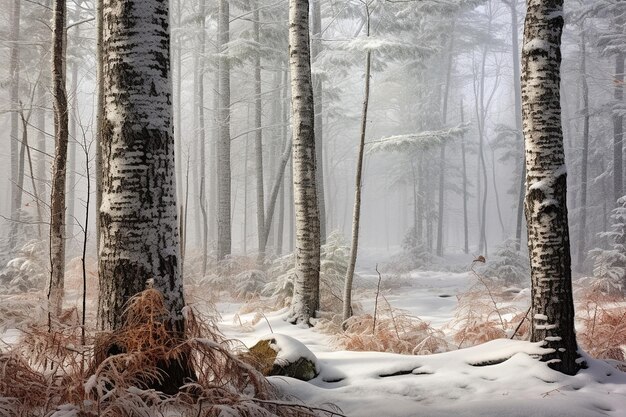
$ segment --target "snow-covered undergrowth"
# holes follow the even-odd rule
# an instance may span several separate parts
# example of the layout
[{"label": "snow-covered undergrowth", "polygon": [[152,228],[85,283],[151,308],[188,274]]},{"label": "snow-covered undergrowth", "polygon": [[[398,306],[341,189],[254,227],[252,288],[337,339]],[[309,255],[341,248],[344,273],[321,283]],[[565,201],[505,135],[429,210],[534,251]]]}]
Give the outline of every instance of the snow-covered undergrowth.
[{"label": "snow-covered undergrowth", "polygon": [[[292,326],[283,320],[284,311],[277,308],[276,299],[258,293],[252,298],[241,292],[244,281],[233,287],[206,285],[198,280],[188,287],[192,306],[219,318],[219,328],[227,339],[238,340],[250,347],[267,334],[285,334],[302,342],[317,358],[320,374],[308,383],[284,377],[270,377],[269,381],[278,391],[278,398],[296,399],[310,406],[328,409],[340,408],[340,415],[357,416],[598,416],[603,415],[620,416],[626,406],[626,378],[617,367],[626,344],[625,301],[617,295],[603,293],[587,283],[576,285],[578,338],[581,346],[595,356],[614,360],[605,362],[582,355],[588,367],[572,377],[554,372],[536,358],[543,352],[540,346],[519,340],[495,339],[510,336],[522,320],[528,306],[528,289],[513,288],[500,280],[482,274],[423,271],[375,274],[373,258],[355,280],[356,300],[359,306],[347,332],[341,332],[336,315],[326,314],[313,329]],[[85,374],[85,378],[56,379],[86,397],[85,409],[94,411],[97,405],[134,408],[150,415],[160,411],[169,417],[195,415],[199,403],[184,403],[126,383],[112,393],[106,379],[96,380]],[[31,293],[27,295],[1,295],[0,340],[14,345],[23,334],[14,328],[29,329],[24,326],[40,301]],[[251,287],[261,292],[273,278],[256,269],[254,260],[240,259],[232,262],[232,277],[243,281],[255,274]],[[76,400],[66,392],[46,414],[23,414],[62,417],[98,414],[79,414]],[[239,403],[237,397],[229,396],[219,407],[233,412],[233,402],[266,416],[253,400]],[[16,405],[5,396],[0,402],[0,416],[15,416]],[[71,285],[66,305],[79,305],[80,285]],[[73,339],[59,351],[76,356],[79,342]],[[93,320],[95,292],[89,291],[88,320]],[[34,344],[35,352],[49,354],[44,338]],[[330,252],[339,259],[333,265],[342,265],[339,248]],[[103,390],[105,402],[91,389],[98,386]],[[523,325],[517,332],[518,337],[525,337],[527,330]],[[55,383],[50,393],[59,393],[59,384]],[[215,345],[209,342],[201,349],[213,349]],[[195,337],[193,343],[198,347],[202,338]],[[0,350],[6,350],[7,344],[0,342]],[[69,367],[55,372],[67,373]],[[70,320],[76,320],[76,310]]]}]

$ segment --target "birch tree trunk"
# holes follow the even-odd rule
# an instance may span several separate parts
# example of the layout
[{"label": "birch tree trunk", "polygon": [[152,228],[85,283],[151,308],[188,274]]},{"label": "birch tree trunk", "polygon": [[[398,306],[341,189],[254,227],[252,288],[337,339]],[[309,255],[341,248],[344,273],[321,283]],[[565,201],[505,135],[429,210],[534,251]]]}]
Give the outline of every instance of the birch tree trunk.
[{"label": "birch tree trunk", "polygon": [[310,319],[314,317],[319,305],[320,239],[320,231],[316,181],[316,161],[314,129],[314,108],[311,78],[308,13],[309,9],[309,0],[289,0],[289,49],[291,80],[294,202],[296,219],[295,270],[293,299],[288,316],[288,321],[295,324],[310,324]]},{"label": "birch tree trunk", "polygon": [[570,250],[566,197],[566,172],[561,121],[560,90],[561,37],[563,24],[563,0],[528,0],[522,56],[522,101],[525,144],[526,182],[525,215],[527,223],[531,273],[531,342],[544,342],[544,346],[554,351],[541,357],[554,369],[567,374],[575,374],[580,366],[576,363],[577,347],[574,329],[574,309],[572,297]]},{"label": "birch tree trunk", "polygon": [[52,67],[52,91],[54,115],[55,145],[55,157],[52,172],[52,179],[50,215],[50,260],[51,266],[48,298],[49,308],[49,314],[58,316],[61,312],[64,288],[65,256],[65,219],[66,201],[65,197],[68,138],[68,109],[66,91],[65,62],[65,50],[66,4],[65,0],[55,0],[53,4]]},{"label": "birch tree trunk", "polygon": [[21,0],[13,0],[12,4],[10,38],[11,43],[9,68],[10,80],[9,96],[11,113],[10,118],[10,144],[11,166],[11,230],[9,241],[9,247],[12,251],[16,247],[19,224],[19,207],[18,202],[21,197],[21,190],[18,186],[19,132],[19,55],[20,24],[21,4]]},{"label": "birch tree trunk", "polygon": [[218,112],[219,134],[217,149],[218,169],[217,173],[218,187],[218,225],[217,256],[218,260],[222,260],[231,253],[231,173],[230,150],[230,65],[226,55],[229,38],[229,2],[225,0],[219,0],[218,37],[219,53],[220,51],[218,76],[219,82],[219,103]]},{"label": "birch tree trunk", "polygon": [[[101,227],[101,239],[99,243],[99,272],[100,290],[98,308],[98,324],[101,329],[117,329],[122,325],[124,306],[128,299],[145,288],[148,280],[153,279],[153,286],[163,294],[169,315],[166,321],[174,332],[182,332],[184,325],[182,313],[184,302],[180,264],[179,227],[177,217],[174,145],[172,119],[172,85],[170,77],[168,0],[103,0],[103,58],[104,104],[102,139],[102,204],[99,208]],[[175,383],[177,375],[170,375],[170,382]]]}]

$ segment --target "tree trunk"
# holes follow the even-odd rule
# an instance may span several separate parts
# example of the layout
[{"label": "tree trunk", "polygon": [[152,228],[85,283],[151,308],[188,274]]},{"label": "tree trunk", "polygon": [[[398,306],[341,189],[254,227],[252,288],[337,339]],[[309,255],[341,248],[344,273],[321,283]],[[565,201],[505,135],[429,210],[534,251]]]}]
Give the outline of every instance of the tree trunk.
[{"label": "tree trunk", "polygon": [[581,158],[581,180],[580,185],[581,189],[580,196],[580,214],[578,234],[577,271],[582,273],[586,256],[586,241],[587,201],[587,173],[589,141],[589,124],[590,120],[589,107],[589,92],[586,73],[586,41],[585,36],[584,21],[580,25],[581,32],[580,49],[581,53],[580,70],[582,88],[583,110],[582,108],[583,118],[583,136],[582,138],[583,146]]},{"label": "tree trunk", "polygon": [[55,139],[55,157],[52,172],[52,181],[50,215],[50,258],[51,266],[48,298],[49,308],[49,314],[57,316],[61,313],[64,291],[65,253],[65,217],[66,203],[65,199],[68,138],[68,109],[65,85],[65,48],[66,2],[62,0],[55,0],[53,4],[52,67],[52,91],[54,115]]},{"label": "tree trunk", "polygon": [[19,51],[20,29],[21,0],[13,0],[11,15],[10,44],[10,56],[9,69],[10,79],[9,96],[11,114],[10,115],[10,143],[11,165],[11,222],[11,231],[9,241],[9,248],[14,251],[17,241],[20,217],[19,212],[20,207],[18,202],[21,197],[22,190],[18,187],[19,125]]},{"label": "tree trunk", "polygon": [[263,149],[262,145],[263,139],[262,128],[262,114],[261,61],[260,28],[260,23],[259,2],[256,0],[254,4],[253,19],[253,28],[254,40],[257,44],[259,49],[255,55],[254,60],[254,84],[255,106],[254,114],[255,126],[255,139],[254,144],[255,160],[256,182],[257,228],[258,241],[259,263],[262,264],[264,259],[266,250],[265,246],[266,242],[263,235],[265,227],[265,206],[263,158]]},{"label": "tree trunk", "polygon": [[[524,143],[522,131],[522,122],[520,72],[519,50],[517,4],[517,0],[511,0],[505,3],[509,6],[511,12],[512,52],[513,79],[515,108],[515,123],[516,133],[518,136],[523,156]],[[523,220],[523,212],[525,189],[525,166],[522,159],[520,165],[518,201],[516,216],[516,232],[515,237],[516,241],[515,245],[518,252],[521,247]]]},{"label": "tree trunk", "polygon": [[219,82],[219,105],[218,109],[219,137],[217,148],[218,169],[217,173],[218,187],[218,223],[217,256],[218,260],[222,260],[231,254],[231,180],[230,141],[230,65],[226,56],[229,39],[229,3],[225,0],[219,0],[218,43],[220,52],[218,76]]},{"label": "tree trunk", "polygon": [[284,149],[279,162],[278,168],[271,191],[270,197],[268,203],[267,212],[265,216],[266,221],[262,233],[262,240],[261,242],[264,248],[266,246],[271,232],[276,203],[284,176],[285,169],[291,155],[292,147],[292,141],[286,141]]},{"label": "tree trunk", "polygon": [[[46,95],[46,87],[40,82],[37,87],[37,100],[36,98],[37,107],[35,113],[37,136],[36,170],[37,188],[39,192],[40,203],[46,201],[47,189],[46,148],[46,110],[45,110],[47,102]],[[44,219],[43,214],[42,217],[37,220],[43,224]]]},{"label": "tree trunk", "polygon": [[561,54],[560,47],[563,22],[563,0],[528,0],[522,57],[522,95],[523,121],[526,150],[526,166],[527,180],[525,205],[531,272],[531,342],[544,342],[544,346],[554,351],[541,357],[554,369],[567,374],[575,374],[580,366],[576,363],[577,349],[574,328],[574,309],[572,296],[570,250],[566,198],[566,176],[561,119],[560,96],[560,72]]},{"label": "tree trunk", "polygon": [[[445,189],[445,177],[446,155],[445,151],[446,145],[444,141],[441,146],[440,153],[439,193],[438,206],[437,248],[436,250],[437,256],[443,256],[443,235],[444,213],[445,201],[444,203]],[[441,118],[442,122],[442,127],[445,128],[447,121],[447,115],[448,101],[453,60],[454,38],[454,23],[453,23],[450,43],[448,47],[447,65],[446,70]]]},{"label": "tree trunk", "polygon": [[118,329],[122,325],[124,306],[130,297],[145,289],[147,280],[154,279],[154,288],[162,292],[169,312],[168,322],[173,330],[181,332],[184,328],[182,310],[184,303],[182,281],[179,269],[179,227],[177,219],[174,144],[173,138],[169,49],[168,0],[123,0],[122,5],[112,0],[105,0],[103,6],[103,56],[104,108],[102,138],[103,202],[99,209],[102,236],[99,249],[100,294],[98,309],[98,324],[101,329]]},{"label": "tree trunk", "polygon": [[[72,242],[74,235],[75,211],[75,204],[76,196],[75,192],[76,184],[76,149],[78,141],[77,137],[78,111],[78,63],[74,59],[71,64],[71,83],[70,94],[72,98],[71,105],[71,110],[69,114],[69,134],[68,149],[69,153],[68,158],[68,167],[67,202],[66,229],[66,234],[68,241]],[[77,43],[81,37],[80,24],[75,26],[75,37]],[[80,7],[76,7],[73,18],[74,22],[80,21]]]},{"label": "tree trunk", "polygon": [[[351,245],[347,271],[344,285],[343,306],[342,322],[345,331],[346,322],[352,315],[352,290],[354,274],[358,251],[360,219],[363,165],[367,120],[370,90],[371,64],[371,52],[369,49],[366,54],[365,81],[362,114],[360,130],[360,139],[358,151],[355,179],[355,196],[353,212],[352,226]],[[368,4],[366,2],[366,36],[369,37],[370,33],[370,13]]]},{"label": "tree trunk", "polygon": [[295,274],[293,296],[288,319],[293,324],[310,324],[310,319],[314,317],[319,306],[320,238],[320,230],[316,180],[316,160],[314,126],[314,104],[311,77],[308,15],[309,5],[308,0],[289,0],[289,48],[291,83],[294,199],[296,219]]},{"label": "tree trunk", "polygon": [[[623,117],[619,113],[614,111],[612,119],[613,123],[614,141],[614,157],[613,161],[614,169],[614,203],[624,194],[623,187]],[[619,103],[623,100],[624,67],[625,57],[625,53],[617,53],[615,60],[614,100]]]},{"label": "tree trunk", "polygon": [[[177,187],[177,201],[183,201],[182,195],[183,189],[182,181],[183,179],[183,164],[182,159],[183,155],[182,148],[182,138],[181,134],[182,128],[181,102],[182,94],[182,37],[180,31],[175,38],[175,47],[173,53],[175,60],[175,76],[174,80],[175,84],[175,88],[173,92],[174,96],[174,123],[175,149]],[[176,0],[176,30],[182,31],[181,18],[182,11],[181,6],[182,0]]]},{"label": "tree trunk", "polygon": [[[465,139],[464,134],[461,138],[462,169],[463,185],[463,208],[464,230],[464,253],[469,253],[469,244],[468,221],[468,203],[469,197],[467,189],[467,177],[466,156]],[[462,125],[464,122],[464,111],[463,100],[461,99],[460,109],[461,121]]]},{"label": "tree trunk", "polygon": [[[315,118],[314,124],[315,128],[316,171],[316,183],[319,209],[320,229],[320,241],[322,245],[326,243],[327,230],[326,221],[325,193],[324,184],[323,159],[323,83],[322,78],[318,75],[313,75],[314,106]],[[321,25],[322,21],[321,16],[321,0],[311,0],[312,4],[311,29],[312,34],[311,51],[311,55],[312,63],[316,61],[321,51]]]},{"label": "tree trunk", "polygon": [[200,231],[202,246],[202,276],[205,276],[207,271],[208,245],[208,222],[206,196],[206,144],[204,106],[204,74],[205,68],[204,64],[206,47],[205,44],[206,37],[205,33],[206,27],[206,0],[200,0],[198,13],[199,17],[198,37],[197,38],[198,43],[196,59],[196,81],[194,98],[194,102],[196,118],[196,138],[198,142],[200,158],[199,168],[199,206],[202,218],[200,223],[201,227]]}]

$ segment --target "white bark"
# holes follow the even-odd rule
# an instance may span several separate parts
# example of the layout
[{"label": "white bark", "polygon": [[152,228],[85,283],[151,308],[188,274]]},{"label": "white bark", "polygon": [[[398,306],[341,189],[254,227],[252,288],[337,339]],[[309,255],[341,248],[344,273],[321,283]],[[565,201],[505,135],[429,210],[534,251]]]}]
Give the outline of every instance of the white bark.
[{"label": "white bark", "polygon": [[525,141],[526,185],[525,211],[528,228],[528,242],[531,270],[531,342],[544,342],[544,347],[554,349],[552,353],[542,356],[552,368],[568,374],[575,374],[580,366],[576,363],[577,348],[574,330],[574,309],[572,297],[569,234],[567,218],[566,193],[566,173],[561,120],[560,95],[560,72],[561,54],[560,47],[563,22],[563,0],[528,0],[522,57],[522,96],[523,124]]},{"label": "white bark", "polygon": [[314,109],[311,76],[309,34],[308,20],[309,4],[308,0],[289,0],[289,48],[291,80],[294,200],[296,220],[296,244],[295,251],[296,263],[292,303],[288,317],[289,322],[300,324],[309,324],[319,306],[320,235],[319,215],[316,185],[316,160],[314,130]]},{"label": "white bark", "polygon": [[103,54],[104,108],[102,132],[102,203],[99,209],[101,232],[99,247],[100,296],[98,310],[99,327],[104,329],[119,328],[123,320],[123,307],[129,298],[144,289],[148,280],[153,279],[154,287],[163,293],[166,305],[170,313],[169,322],[175,330],[182,331],[183,323],[181,311],[184,303],[179,261],[179,228],[177,217],[174,145],[172,122],[172,85],[170,76],[168,0],[103,0]]}]

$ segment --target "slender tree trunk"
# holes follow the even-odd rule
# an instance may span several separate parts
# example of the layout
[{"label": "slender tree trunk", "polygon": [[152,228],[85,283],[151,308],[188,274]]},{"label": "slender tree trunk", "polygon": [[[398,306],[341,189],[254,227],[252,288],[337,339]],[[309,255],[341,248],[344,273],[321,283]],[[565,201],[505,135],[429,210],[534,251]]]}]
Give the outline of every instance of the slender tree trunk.
[{"label": "slender tree trunk", "polygon": [[284,149],[279,162],[278,168],[271,191],[270,197],[268,203],[267,212],[265,216],[265,224],[262,233],[262,244],[266,247],[272,228],[272,223],[274,215],[276,203],[284,176],[285,169],[291,155],[292,147],[292,141],[286,141]]},{"label": "slender tree trunk", "polygon": [[260,32],[260,24],[259,1],[255,0],[253,15],[253,37],[259,48],[258,52],[254,57],[254,84],[255,106],[254,116],[255,124],[255,139],[254,143],[256,180],[257,230],[258,241],[259,263],[262,264],[264,260],[266,250],[263,235],[265,227],[265,206],[263,156],[263,143],[262,118],[261,57]]},{"label": "slender tree trunk", "polygon": [[[320,221],[320,240],[322,245],[325,244],[327,235],[326,216],[323,163],[323,82],[321,77],[317,75],[313,75],[313,83],[315,114],[315,140],[316,160],[317,164],[316,169],[316,179]],[[311,28],[312,35],[311,50],[311,55],[312,63],[316,61],[321,51],[321,26],[322,22],[321,13],[321,0],[311,0],[312,5]]]},{"label": "slender tree trunk", "polygon": [[[437,250],[436,248],[437,256],[443,256],[443,234],[444,214],[445,200],[444,202],[445,190],[445,179],[446,155],[445,151],[446,145],[443,141],[440,151],[439,193],[438,206]],[[447,65],[445,79],[442,112],[442,125],[445,129],[447,121],[448,95],[449,97],[450,82],[452,70],[454,42],[454,24],[453,24],[450,42],[448,49]]]},{"label": "slender tree trunk", "polygon": [[[78,106],[78,63],[74,59],[71,64],[71,83],[70,94],[72,98],[71,105],[71,110],[69,114],[69,136],[68,149],[69,153],[68,158],[68,167],[67,202],[66,229],[66,233],[67,239],[73,241],[74,234],[75,212],[75,204],[76,196],[75,192],[76,182],[76,161],[77,157],[76,153],[77,142]],[[75,26],[75,33],[76,43],[81,37],[80,24]],[[80,7],[76,7],[73,18],[76,23],[80,20]]]},{"label": "slender tree trunk", "polygon": [[197,116],[196,137],[198,142],[200,158],[199,171],[199,206],[201,213],[202,219],[200,232],[202,245],[202,276],[205,276],[207,271],[208,245],[208,218],[206,204],[206,134],[205,136],[206,128],[204,112],[204,76],[205,66],[204,66],[206,46],[206,0],[200,0],[198,12],[199,16],[197,59],[196,71],[197,70],[194,100],[195,111]]},{"label": "slender tree trunk", "polygon": [[[37,107],[35,111],[37,147],[36,170],[37,188],[39,192],[40,203],[46,201],[47,189],[46,151],[46,113],[45,109],[46,105],[46,89],[42,82],[37,85],[37,100],[36,98]],[[42,210],[42,217],[37,220],[41,223],[43,223],[44,219]]]},{"label": "slender tree trunk", "polygon": [[[33,195],[37,209],[37,219],[43,219],[43,211],[41,201],[38,190],[35,174],[34,172],[30,145],[28,143],[28,119],[30,116],[30,111],[28,117],[24,117],[23,111],[21,112],[22,126],[22,153],[25,152],[28,160],[31,182],[31,186],[33,191]],[[39,240],[43,238],[42,227],[42,223],[38,221],[37,227]],[[21,177],[23,178],[23,173]],[[23,154],[22,159],[23,161]]]},{"label": "slender tree trunk", "polygon": [[[248,251],[247,246],[248,222],[248,173],[249,169],[248,165],[249,159],[249,138],[247,134],[245,138],[244,165],[244,197],[243,224],[242,241],[243,255],[246,256]],[[250,111],[248,111],[248,126],[250,121]]]},{"label": "slender tree trunk", "polygon": [[230,127],[230,65],[226,56],[227,45],[229,41],[229,2],[225,0],[219,0],[218,43],[220,50],[220,55],[218,75],[219,83],[219,105],[218,109],[219,139],[217,145],[218,170],[217,174],[218,178],[218,231],[217,256],[218,260],[222,260],[231,254],[231,182]]},{"label": "slender tree trunk", "polygon": [[50,233],[50,256],[51,268],[48,298],[49,308],[49,314],[57,316],[61,313],[64,291],[65,253],[65,215],[66,203],[65,199],[68,138],[68,109],[65,85],[65,48],[66,4],[65,0],[55,0],[53,4],[52,67],[52,91],[54,114],[55,140],[55,156],[52,174]]},{"label": "slender tree trunk", "polygon": [[309,8],[309,0],[289,0],[289,48],[291,83],[294,199],[296,218],[296,245],[295,256],[296,260],[293,297],[288,319],[292,324],[309,324],[319,307],[320,238],[319,209],[317,197],[314,122],[314,103],[311,78],[308,12]]},{"label": "slender tree trunk", "polygon": [[560,90],[561,37],[563,24],[563,0],[528,0],[524,34],[524,45],[522,55],[522,101],[526,157],[527,187],[525,203],[531,271],[531,342],[541,342],[554,352],[541,356],[551,368],[567,374],[575,374],[579,368],[577,362],[577,347],[574,329],[574,309],[572,296],[570,250],[566,198],[566,176],[561,119]]},{"label": "slender tree trunk", "polygon": [[[355,184],[355,195],[352,224],[351,246],[344,288],[342,321],[345,330],[346,322],[352,315],[352,290],[354,274],[358,251],[360,219],[363,165],[367,120],[370,90],[371,64],[371,52],[369,49],[366,54],[365,81],[361,124],[360,129],[360,139],[357,160]],[[370,13],[368,3],[365,4],[367,17],[366,28],[366,36],[369,37],[370,33]]]},{"label": "slender tree trunk", "polygon": [[586,73],[586,41],[585,37],[584,20],[580,27],[581,31],[580,49],[581,53],[580,70],[582,88],[583,110],[582,108],[583,118],[583,136],[582,138],[583,146],[581,158],[581,180],[580,185],[581,189],[580,196],[580,214],[578,234],[577,271],[582,273],[584,268],[584,263],[586,256],[586,237],[587,233],[586,229],[587,217],[587,179],[589,139],[589,123],[590,119],[589,108],[589,92]]},{"label": "slender tree trunk", "polygon": [[18,187],[19,127],[19,54],[20,28],[21,0],[13,0],[11,14],[10,45],[10,56],[9,69],[10,79],[9,96],[11,114],[10,115],[10,143],[11,165],[11,218],[12,222],[9,243],[9,248],[14,251],[17,241],[20,217],[19,214],[20,205],[18,204],[22,190]]},{"label": "slender tree trunk", "polygon": [[[613,111],[614,153],[613,163],[614,167],[614,202],[624,195],[623,186],[623,116],[617,112]],[[625,53],[618,53],[615,58],[615,67],[614,98],[618,103],[623,101],[624,65],[625,61]]]},{"label": "slender tree trunk", "polygon": [[[520,80],[520,60],[518,27],[517,4],[517,0],[504,1],[509,6],[511,13],[511,30],[513,78],[515,109],[515,125],[516,133],[519,138],[522,157],[523,158],[524,143],[522,129],[521,91]],[[518,201],[516,216],[516,232],[515,237],[516,241],[515,245],[518,252],[521,247],[523,220],[523,212],[525,189],[525,166],[522,159],[520,165]]]},{"label": "slender tree trunk", "polygon": [[[469,253],[469,244],[468,221],[468,203],[469,197],[468,192],[466,158],[465,138],[464,135],[461,138],[462,169],[463,187],[463,208],[464,230],[464,253]],[[462,125],[464,122],[464,110],[463,99],[461,99],[460,109],[461,121]]]}]

